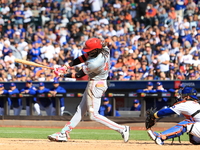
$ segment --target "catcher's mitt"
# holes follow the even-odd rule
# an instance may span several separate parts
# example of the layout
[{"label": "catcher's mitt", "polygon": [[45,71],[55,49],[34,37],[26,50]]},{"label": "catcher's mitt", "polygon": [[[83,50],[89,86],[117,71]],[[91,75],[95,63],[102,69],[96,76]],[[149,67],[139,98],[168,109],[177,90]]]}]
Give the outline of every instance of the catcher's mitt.
[{"label": "catcher's mitt", "polygon": [[147,117],[146,118],[145,123],[146,129],[148,129],[155,125],[156,119],[154,116],[155,111],[156,113],[156,108],[150,108],[152,109],[148,109],[146,112]]}]

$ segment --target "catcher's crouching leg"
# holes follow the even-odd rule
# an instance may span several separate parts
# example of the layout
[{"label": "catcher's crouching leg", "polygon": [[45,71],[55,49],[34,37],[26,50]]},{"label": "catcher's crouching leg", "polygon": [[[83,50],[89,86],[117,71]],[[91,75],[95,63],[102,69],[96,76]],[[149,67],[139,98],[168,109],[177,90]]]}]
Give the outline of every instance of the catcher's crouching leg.
[{"label": "catcher's crouching leg", "polygon": [[187,131],[189,134],[190,143],[194,144],[195,145],[200,145],[200,122],[198,122],[191,124],[187,125]]},{"label": "catcher's crouching leg", "polygon": [[156,144],[161,145],[163,145],[165,140],[169,139],[173,138],[172,139],[176,137],[180,137],[182,135],[186,132],[187,132],[187,125],[194,124],[194,122],[190,122],[192,121],[185,119],[187,120],[184,120],[180,122],[176,125],[175,126],[164,131],[159,134],[160,133],[153,132],[150,130],[149,129],[148,133],[151,138],[152,139],[154,140]]}]

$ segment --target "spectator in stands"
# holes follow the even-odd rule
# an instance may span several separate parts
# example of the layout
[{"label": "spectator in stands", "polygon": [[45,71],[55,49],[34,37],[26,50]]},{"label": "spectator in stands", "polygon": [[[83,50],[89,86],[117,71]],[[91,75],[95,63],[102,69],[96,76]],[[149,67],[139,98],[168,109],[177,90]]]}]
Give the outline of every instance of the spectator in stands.
[{"label": "spectator in stands", "polygon": [[54,81],[51,74],[47,74],[45,80],[46,81]]},{"label": "spectator in stands", "polygon": [[167,73],[169,71],[169,67],[170,59],[169,54],[167,53],[165,48],[161,48],[160,50],[160,54],[159,54],[157,59],[158,63],[159,67],[160,65],[160,70],[165,73]]},{"label": "spectator in stands", "polygon": [[45,73],[43,72],[41,72],[38,78],[38,81],[45,81]]},{"label": "spectator in stands", "polygon": [[[103,103],[100,107],[99,110],[99,114],[103,116],[112,116],[112,106],[109,102],[109,99],[106,97],[103,98]],[[115,110],[115,116],[120,116],[119,112]]]},{"label": "spectator in stands", "polygon": [[4,57],[5,64],[6,66],[4,67],[9,68],[10,68],[14,69],[15,65],[15,56],[13,56],[13,54],[12,50],[9,50],[8,53],[9,54]]},{"label": "spectator in stands", "polygon": [[39,46],[40,46],[38,42],[34,42],[32,46],[32,48],[29,52],[29,54],[31,57],[31,61],[35,62],[36,61],[37,61],[41,54],[41,50]]},{"label": "spectator in stands", "polygon": [[26,74],[22,74],[21,80],[22,82],[26,82],[27,78]]},{"label": "spectator in stands", "polygon": [[[24,94],[28,94],[35,95],[36,94],[36,90],[37,90],[35,86],[33,86],[32,82],[33,81],[29,79],[26,81],[25,88],[21,89],[20,93]],[[34,97],[27,97],[26,99],[25,97],[26,103],[26,113],[28,117],[30,114],[30,106],[32,106],[31,102],[32,103],[35,104],[36,100],[36,98]]]},{"label": "spectator in stands", "polygon": [[[178,0],[173,3],[166,1],[152,3],[148,0],[130,1],[116,1],[116,2],[97,0],[93,0],[75,3],[68,0],[66,1],[58,1],[54,2],[48,1],[43,2],[37,1],[30,1],[21,3],[11,2],[8,1],[6,5],[3,5],[0,11],[2,17],[0,17],[0,51],[0,57],[3,58],[0,63],[4,65],[4,58],[9,50],[13,49],[13,55],[17,58],[21,57],[26,60],[36,61],[40,64],[47,56],[49,65],[53,66],[56,64],[62,65],[69,59],[73,58],[74,53],[72,49],[80,50],[84,43],[89,37],[100,36],[108,41],[111,52],[111,69],[115,70],[114,66],[120,57],[125,65],[129,65],[129,69],[133,70],[139,65],[137,61],[144,64],[143,59],[140,61],[142,55],[146,57],[148,63],[145,65],[153,66],[156,71],[156,65],[160,66],[160,71],[166,73],[155,74],[153,78],[167,80],[168,78],[172,79],[169,75],[168,65],[172,62],[176,69],[180,67],[185,68],[188,59],[199,49],[200,33],[199,14],[198,1],[190,1]],[[169,63],[165,62],[156,62],[158,57],[162,55],[170,55]],[[132,80],[146,80],[146,74],[141,72],[139,77],[136,73]],[[133,60],[131,66],[126,60],[130,54]],[[166,48],[165,52],[160,52],[160,48]],[[51,63],[52,59],[56,59],[54,64]],[[48,45],[47,50],[42,49]],[[64,50],[59,52],[59,47]],[[35,76],[34,81],[39,79]],[[22,56],[18,55],[22,52]],[[59,79],[64,81],[64,78]],[[46,42],[48,39],[50,43]],[[98,2],[100,5],[96,5]],[[155,77],[159,75],[159,78]],[[188,72],[188,70],[183,71]]]},{"label": "spectator in stands", "polygon": [[[51,90],[50,88],[50,93],[52,94],[52,98],[51,98],[53,106],[52,111],[52,113],[50,114],[55,115],[56,115],[56,94],[60,94],[59,93],[63,94],[67,92],[64,88],[59,85],[59,82],[56,78],[53,83],[53,87],[54,86]],[[60,103],[60,114],[62,117],[65,108],[65,104],[64,97],[60,97],[59,99]]]},{"label": "spectator in stands", "polygon": [[[45,98],[39,97],[38,96],[36,103],[34,105],[35,110],[38,116],[39,114],[39,116],[42,115],[41,110],[45,110],[47,115],[47,116],[51,116],[52,110],[52,103],[50,98],[48,97],[43,97]],[[40,81],[39,86],[36,92],[38,94],[46,94],[50,92],[50,89],[46,88],[44,83],[42,81],[41,83]]]},{"label": "spectator in stands", "polygon": [[[13,112],[14,116],[19,116],[21,112],[22,108],[22,102],[21,98],[17,97],[18,98],[10,97],[9,98],[11,102],[11,104],[13,108]],[[11,95],[17,94],[16,95],[20,93],[20,92],[16,87],[15,83],[11,83],[10,85],[10,89],[8,90],[8,94]]]},{"label": "spectator in stands", "polygon": [[141,109],[141,105],[139,101],[140,100],[135,99],[133,102],[133,106],[131,107],[130,111],[140,111]]},{"label": "spectator in stands", "polygon": [[14,8],[14,13],[15,23],[16,25],[23,24],[24,15],[24,11],[22,10],[21,10],[20,6],[18,6]]},{"label": "spectator in stands", "polygon": [[25,5],[24,18],[24,25],[25,29],[27,29],[29,24],[30,24],[32,20],[33,14],[28,5],[26,7]]}]

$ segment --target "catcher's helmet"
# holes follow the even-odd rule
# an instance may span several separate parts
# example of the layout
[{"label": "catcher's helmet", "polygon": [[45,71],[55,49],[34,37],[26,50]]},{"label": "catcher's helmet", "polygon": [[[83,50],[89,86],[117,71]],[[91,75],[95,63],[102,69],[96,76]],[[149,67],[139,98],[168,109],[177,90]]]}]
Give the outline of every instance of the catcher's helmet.
[{"label": "catcher's helmet", "polygon": [[197,92],[196,89],[195,89],[191,87],[184,87],[184,88],[181,93],[182,97],[189,96],[194,99],[198,100],[197,96]]},{"label": "catcher's helmet", "polygon": [[97,38],[91,38],[87,40],[85,44],[85,47],[83,49],[84,52],[89,52],[95,49],[101,49],[102,47],[101,40]]}]

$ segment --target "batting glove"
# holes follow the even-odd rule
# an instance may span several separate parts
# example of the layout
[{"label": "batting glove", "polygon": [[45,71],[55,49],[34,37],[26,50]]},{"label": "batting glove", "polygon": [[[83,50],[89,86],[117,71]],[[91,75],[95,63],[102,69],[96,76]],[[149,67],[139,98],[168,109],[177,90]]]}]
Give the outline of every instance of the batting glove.
[{"label": "batting glove", "polygon": [[56,71],[63,73],[66,73],[66,69],[67,71],[66,67],[62,66],[64,67],[56,68]]},{"label": "batting glove", "polygon": [[60,77],[64,75],[64,74],[65,73],[61,72],[54,70],[54,75],[55,73],[56,77]]}]

